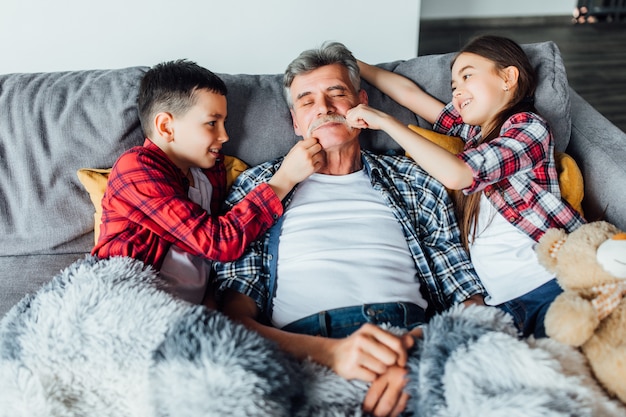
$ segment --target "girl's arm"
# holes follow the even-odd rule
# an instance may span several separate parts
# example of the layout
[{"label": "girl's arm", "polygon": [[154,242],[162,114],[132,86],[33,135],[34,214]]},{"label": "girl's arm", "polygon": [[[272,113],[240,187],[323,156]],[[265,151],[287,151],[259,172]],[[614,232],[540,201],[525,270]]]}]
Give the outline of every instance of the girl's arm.
[{"label": "girl's arm", "polygon": [[455,155],[413,131],[393,117],[383,112],[361,104],[347,112],[346,119],[353,128],[367,128],[385,131],[408,153],[415,162],[449,189],[459,190],[469,187],[473,182],[473,173],[469,166]]},{"label": "girl's arm", "polygon": [[403,106],[420,116],[432,124],[436,121],[445,104],[423,91],[419,86],[409,79],[403,76],[363,62],[358,60],[362,78]]}]

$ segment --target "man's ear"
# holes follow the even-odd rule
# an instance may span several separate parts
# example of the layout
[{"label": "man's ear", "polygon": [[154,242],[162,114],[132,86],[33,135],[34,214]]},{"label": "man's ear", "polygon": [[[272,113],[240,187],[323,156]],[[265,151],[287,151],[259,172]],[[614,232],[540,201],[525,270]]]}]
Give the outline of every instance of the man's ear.
[{"label": "man's ear", "polygon": [[368,97],[367,92],[363,89],[362,88],[359,92],[359,96],[360,104],[363,104],[367,105],[368,103]]},{"label": "man's ear", "polygon": [[160,112],[155,116],[153,125],[154,127],[155,134],[170,143],[174,138],[173,119],[172,114],[167,112]]},{"label": "man's ear", "polygon": [[303,135],[296,121],[296,117],[293,108],[291,108],[290,111],[292,119],[294,130],[295,134],[299,136],[303,137]]}]

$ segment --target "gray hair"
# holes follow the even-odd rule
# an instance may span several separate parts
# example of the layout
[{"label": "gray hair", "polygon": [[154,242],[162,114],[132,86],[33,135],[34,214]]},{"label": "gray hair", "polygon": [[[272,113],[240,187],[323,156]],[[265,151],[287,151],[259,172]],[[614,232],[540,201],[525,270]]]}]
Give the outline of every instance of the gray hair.
[{"label": "gray hair", "polygon": [[326,65],[339,64],[347,68],[350,80],[356,92],[360,91],[360,72],[356,58],[353,55],[342,43],[326,41],[319,48],[306,50],[290,63],[285,71],[283,80],[284,94],[289,107],[293,108],[293,103],[290,92],[290,88],[294,78],[298,75],[305,74]]}]

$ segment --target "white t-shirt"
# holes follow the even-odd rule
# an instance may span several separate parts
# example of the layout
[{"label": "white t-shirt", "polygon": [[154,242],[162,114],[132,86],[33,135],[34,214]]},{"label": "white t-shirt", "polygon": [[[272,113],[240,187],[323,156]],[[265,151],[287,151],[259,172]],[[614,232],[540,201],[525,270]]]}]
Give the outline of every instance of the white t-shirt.
[{"label": "white t-shirt", "polygon": [[320,311],[369,303],[394,302],[412,302],[425,308],[428,304],[421,295],[416,277],[417,271],[401,226],[379,192],[373,188],[364,170],[347,175],[337,176],[314,174],[300,184],[285,214],[280,238],[277,266],[277,286],[272,321],[275,326],[282,327],[294,321]]},{"label": "white t-shirt", "polygon": [[483,194],[480,203],[480,208],[476,238],[470,245],[470,253],[472,262],[477,273],[489,295],[485,299],[485,303],[491,305],[498,305],[523,295],[537,288],[552,279],[553,275],[539,264],[534,248],[535,241],[507,221],[495,208]]},{"label": "white t-shirt", "polygon": [[[171,285],[172,292],[181,298],[193,303],[198,304],[202,302],[211,271],[211,262],[206,259],[192,255],[186,252],[172,244],[166,255],[160,270],[160,277]],[[200,205],[210,214],[210,204],[212,196],[212,185],[200,168],[190,168],[194,181],[194,186],[189,188],[188,196],[191,200]]]}]

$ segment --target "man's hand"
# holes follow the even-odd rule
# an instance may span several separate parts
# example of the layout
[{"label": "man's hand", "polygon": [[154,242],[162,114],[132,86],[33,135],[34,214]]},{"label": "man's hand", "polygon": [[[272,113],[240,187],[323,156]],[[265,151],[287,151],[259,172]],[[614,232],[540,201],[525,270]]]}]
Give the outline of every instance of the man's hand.
[{"label": "man's hand", "polygon": [[408,334],[397,336],[375,325],[365,323],[361,328],[346,338],[332,340],[333,345],[330,349],[330,355],[325,362],[320,360],[341,376],[347,379],[357,379],[367,382],[375,381],[381,375],[385,374],[390,367],[396,366],[402,368],[407,364],[407,352],[414,342],[413,338]]},{"label": "man's hand", "polygon": [[364,412],[369,413],[377,417],[398,416],[405,408],[410,396],[403,390],[408,381],[407,376],[408,371],[405,367],[393,366],[388,368],[386,372],[372,382],[366,395],[362,406]]}]

